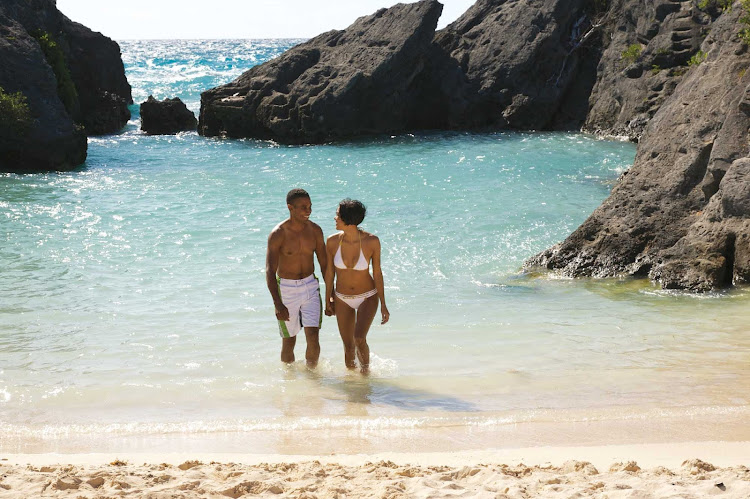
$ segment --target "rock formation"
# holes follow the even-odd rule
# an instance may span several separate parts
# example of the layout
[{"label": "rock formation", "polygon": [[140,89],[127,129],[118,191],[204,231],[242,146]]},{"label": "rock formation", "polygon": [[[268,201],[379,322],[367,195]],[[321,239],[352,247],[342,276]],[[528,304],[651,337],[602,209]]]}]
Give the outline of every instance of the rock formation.
[{"label": "rock formation", "polygon": [[411,4],[400,4],[360,19],[344,31],[327,32],[286,52],[278,58],[251,69],[231,83],[203,93],[198,133],[209,136],[270,138],[284,143],[321,142],[360,135],[398,132],[414,129],[579,129],[586,117],[589,95],[596,80],[601,47],[591,38],[593,14],[587,0],[480,0],[459,19],[436,34],[435,27],[442,7],[436,0],[425,0]]},{"label": "rock formation", "polygon": [[530,260],[529,265],[556,269],[568,275],[603,277],[621,275],[647,276],[660,282],[663,287],[703,291],[750,281],[750,159],[748,155],[748,133],[750,122],[750,59],[747,45],[737,36],[743,26],[738,20],[747,13],[738,5],[710,25],[695,63],[691,66],[645,127],[633,167],[623,175],[607,200],[565,241]]},{"label": "rock formation", "polygon": [[681,80],[688,68],[689,61],[696,55],[712,21],[711,16],[696,8],[692,0],[658,0],[646,2],[639,0],[621,0],[612,2],[610,9],[602,14],[602,31],[607,44],[600,59],[597,80],[589,99],[591,106],[582,129],[590,132],[627,137],[635,141],[639,139],[646,125]]},{"label": "rock formation", "polygon": [[[435,41],[450,57],[458,62],[468,81],[463,97],[470,103],[464,114],[453,119],[465,128],[491,127],[530,130],[569,128],[579,128],[586,114],[589,93],[596,77],[596,64],[598,53],[594,45],[581,43],[592,22],[585,10],[586,0],[524,0],[513,2],[502,0],[478,0],[467,12],[436,35]],[[595,54],[587,54],[593,48]]]},{"label": "rock formation", "polygon": [[87,134],[111,133],[120,129],[129,119],[128,104],[132,103],[131,91],[126,79],[118,45],[111,40],[69,20],[56,9],[55,0],[4,0],[0,7],[0,83],[2,105],[12,107],[14,111],[12,118],[0,120],[0,171],[14,171],[18,172],[60,170],[75,168],[86,160]]},{"label": "rock formation", "polygon": [[739,2],[729,9],[724,1],[668,0],[480,0],[456,21],[432,37],[440,6],[433,0],[397,6],[363,18],[344,31],[328,32],[245,74],[233,82],[203,94],[199,132],[208,135],[270,138],[283,142],[316,142],[371,133],[396,132],[412,128],[527,129],[578,129],[640,141],[634,167],[623,176],[607,200],[564,242],[531,259],[527,266],[540,266],[574,276],[648,276],[666,287],[704,291],[750,280],[748,125],[750,110],[750,81],[744,73],[750,66],[747,43],[737,34],[750,34],[750,6]]},{"label": "rock formation", "polygon": [[460,68],[432,42],[441,6],[436,0],[427,0],[411,4],[400,4],[359,19],[346,30],[327,32],[295,47],[273,60],[249,70],[235,81],[202,93],[198,132],[203,135],[213,136],[270,138],[289,143],[316,142],[367,134],[399,132],[417,128],[445,128],[451,126],[451,116],[461,114],[465,106],[460,88],[464,83]]},{"label": "rock formation", "polygon": [[149,134],[173,134],[182,131],[196,130],[197,121],[194,115],[179,98],[167,99],[160,101],[156,100],[153,96],[149,96],[147,100],[140,104],[141,129]]}]

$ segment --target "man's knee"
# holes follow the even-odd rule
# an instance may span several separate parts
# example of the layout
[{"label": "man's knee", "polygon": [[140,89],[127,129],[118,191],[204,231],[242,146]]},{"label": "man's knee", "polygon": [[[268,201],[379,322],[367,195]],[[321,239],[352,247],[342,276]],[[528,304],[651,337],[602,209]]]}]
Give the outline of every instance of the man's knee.
[{"label": "man's knee", "polygon": [[282,341],[282,352],[288,351],[292,351],[294,349],[296,342],[296,336],[288,338],[283,338]]}]

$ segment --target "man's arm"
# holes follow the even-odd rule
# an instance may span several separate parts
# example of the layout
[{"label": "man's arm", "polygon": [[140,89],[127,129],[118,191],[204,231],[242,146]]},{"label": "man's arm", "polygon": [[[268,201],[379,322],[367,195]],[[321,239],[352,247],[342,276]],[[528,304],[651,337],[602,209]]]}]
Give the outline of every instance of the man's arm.
[{"label": "man's arm", "polygon": [[327,260],[325,243],[323,234],[322,230],[319,226],[315,225],[315,244],[316,242],[315,251],[316,255],[322,275],[325,278],[327,267]]},{"label": "man's arm", "polygon": [[289,314],[288,310],[284,305],[281,299],[276,275],[278,267],[279,256],[284,238],[283,231],[277,227],[269,234],[266,261],[266,279],[268,288],[273,300],[276,316],[278,320],[289,321]]}]

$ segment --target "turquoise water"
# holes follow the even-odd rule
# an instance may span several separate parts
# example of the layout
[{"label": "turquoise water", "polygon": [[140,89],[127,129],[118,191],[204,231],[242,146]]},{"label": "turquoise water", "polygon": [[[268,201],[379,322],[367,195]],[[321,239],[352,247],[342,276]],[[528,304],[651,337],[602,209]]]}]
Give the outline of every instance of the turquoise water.
[{"label": "turquoise water", "polygon": [[[647,282],[626,280],[574,280],[522,273],[522,261],[566,237],[598,206],[634,158],[634,145],[573,133],[421,133],[317,146],[288,147],[265,141],[205,139],[194,133],[152,137],[140,134],[137,104],[131,121],[121,134],[90,139],[88,161],[78,172],[0,177],[0,407],[1,451],[103,451],[196,448],[217,451],[291,452],[466,449],[492,446],[667,439],[748,439],[746,422],[750,403],[750,308],[747,290],[696,296],[662,291]],[[279,364],[280,342],[264,277],[265,240],[272,227],[287,216],[284,195],[294,186],[311,192],[314,220],[327,235],[333,233],[335,207],[342,197],[360,198],[369,208],[363,228],[380,235],[390,324],[371,328],[372,376],[347,373],[334,319],[325,319],[321,333],[322,361],[316,372],[307,371],[302,360],[290,369]],[[201,91],[234,78],[247,68],[282,52],[292,41],[199,41],[121,42],[123,57],[136,100],[180,96],[197,115]],[[296,358],[304,358],[304,339],[299,339]]]}]

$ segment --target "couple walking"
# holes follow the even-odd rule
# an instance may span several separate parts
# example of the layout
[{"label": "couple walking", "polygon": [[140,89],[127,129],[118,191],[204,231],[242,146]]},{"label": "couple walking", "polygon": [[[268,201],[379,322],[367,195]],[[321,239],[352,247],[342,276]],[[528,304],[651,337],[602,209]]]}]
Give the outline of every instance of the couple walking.
[{"label": "couple walking", "polygon": [[[309,220],[311,212],[311,198],[304,189],[293,189],[286,196],[289,218],[276,226],[269,235],[266,262],[266,279],[273,301],[282,339],[281,361],[288,363],[294,362],[294,349],[297,334],[303,327],[307,342],[306,357],[307,365],[313,367],[317,364],[320,352],[319,337],[323,305],[320,298],[319,282],[314,273],[313,253],[317,258],[326,286],[325,315],[336,315],[340,335],[343,342],[345,363],[348,369],[356,369],[355,356],[359,361],[361,371],[366,374],[369,369],[369,349],[367,335],[380,303],[383,324],[389,321],[389,313],[385,303],[383,279],[380,264],[381,247],[378,237],[357,227],[365,218],[366,208],[360,201],[347,199],[340,202],[334,218],[338,232],[330,236],[325,243],[321,228]],[[372,276],[368,270],[372,264]]]}]

